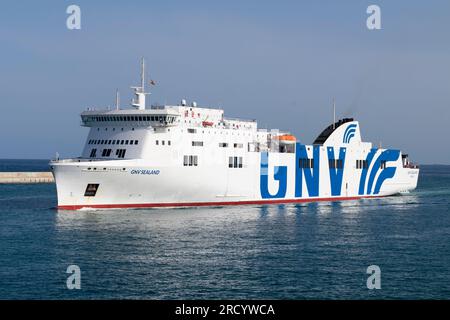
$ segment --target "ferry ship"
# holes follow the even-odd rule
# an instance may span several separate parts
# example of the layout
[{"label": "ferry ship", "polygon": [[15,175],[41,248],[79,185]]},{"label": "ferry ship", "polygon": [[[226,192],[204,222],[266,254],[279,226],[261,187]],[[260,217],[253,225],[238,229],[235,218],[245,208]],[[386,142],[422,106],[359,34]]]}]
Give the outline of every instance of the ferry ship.
[{"label": "ferry ship", "polygon": [[321,132],[312,144],[304,144],[291,133],[278,130],[258,129],[257,121],[224,117],[224,110],[197,106],[195,102],[188,104],[185,99],[176,105],[153,105],[147,108],[146,95],[145,65],[143,60],[141,66],[141,85],[133,88],[135,96],[131,103],[131,108],[121,109],[117,98],[115,109],[107,110],[89,109],[81,113],[81,125],[90,128],[81,157],[69,159],[56,159],[50,162],[57,188],[58,208],[72,210],[87,208],[118,208],[212,206],[289,203],[319,201],[337,201],[388,196],[410,191],[416,188],[420,168],[410,162],[407,155],[396,149],[384,149],[362,140],[359,122],[349,118],[335,121]]}]

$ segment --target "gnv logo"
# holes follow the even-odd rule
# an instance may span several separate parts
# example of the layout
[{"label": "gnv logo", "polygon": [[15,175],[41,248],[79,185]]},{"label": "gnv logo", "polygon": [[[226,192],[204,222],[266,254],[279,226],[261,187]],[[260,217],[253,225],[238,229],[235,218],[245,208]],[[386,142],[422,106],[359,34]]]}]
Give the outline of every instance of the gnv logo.
[{"label": "gnv logo", "polygon": [[[304,196],[303,182],[304,180],[309,197],[318,197],[320,188],[320,146],[314,146],[308,147],[296,142],[295,165],[295,197],[300,198]],[[399,158],[400,150],[388,150],[382,151],[371,167],[372,160],[378,149],[372,149],[366,157],[367,165],[361,171],[359,187],[359,195],[370,194],[378,194],[384,181],[393,177],[396,171],[395,167],[381,167],[382,162],[395,161]],[[269,177],[269,152],[262,152],[260,166],[260,191],[262,199],[273,199],[286,197],[288,182],[288,166],[284,165],[275,165],[273,168],[273,177]],[[340,196],[342,191],[343,178],[346,156],[346,147],[339,147],[338,155],[334,147],[327,147],[328,164],[330,189],[332,196]],[[274,180],[279,184],[276,192],[269,192],[269,178]],[[352,129],[348,129],[348,137],[352,136]],[[308,149],[312,149],[312,157],[308,155]],[[331,167],[330,163],[340,163]],[[378,170],[382,171],[377,176]]]},{"label": "gnv logo", "polygon": [[354,136],[355,136],[357,124],[350,124],[346,129],[344,133],[343,139],[343,143],[347,143],[347,145]]}]

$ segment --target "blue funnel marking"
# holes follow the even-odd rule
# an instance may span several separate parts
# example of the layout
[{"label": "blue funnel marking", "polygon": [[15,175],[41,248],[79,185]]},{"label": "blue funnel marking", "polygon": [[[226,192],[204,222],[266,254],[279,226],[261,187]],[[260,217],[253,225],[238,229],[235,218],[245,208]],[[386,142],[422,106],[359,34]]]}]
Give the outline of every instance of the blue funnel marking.
[{"label": "blue funnel marking", "polygon": [[344,133],[343,139],[343,143],[349,143],[350,140],[354,135],[356,131],[357,124],[350,124],[346,129]]},{"label": "blue funnel marking", "polygon": [[353,138],[355,135],[355,130],[350,130],[348,135],[347,138],[346,143],[349,143],[352,137]]}]

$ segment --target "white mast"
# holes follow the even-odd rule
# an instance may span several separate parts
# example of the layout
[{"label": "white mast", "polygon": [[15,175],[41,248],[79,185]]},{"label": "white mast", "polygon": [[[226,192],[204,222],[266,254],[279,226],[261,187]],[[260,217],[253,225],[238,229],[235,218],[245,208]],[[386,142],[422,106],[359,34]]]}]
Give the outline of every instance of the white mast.
[{"label": "white mast", "polygon": [[116,89],[116,110],[119,110],[120,108],[120,94],[118,89]]},{"label": "white mast", "polygon": [[138,109],[139,110],[145,110],[146,102],[146,95],[150,93],[145,93],[145,62],[144,58],[142,58],[141,65],[141,86],[139,87],[132,87],[130,88],[134,89],[135,99],[132,100],[132,106]]},{"label": "white mast", "polygon": [[141,84],[142,92],[146,91],[145,90],[145,60],[146,59],[142,58],[141,65]]}]

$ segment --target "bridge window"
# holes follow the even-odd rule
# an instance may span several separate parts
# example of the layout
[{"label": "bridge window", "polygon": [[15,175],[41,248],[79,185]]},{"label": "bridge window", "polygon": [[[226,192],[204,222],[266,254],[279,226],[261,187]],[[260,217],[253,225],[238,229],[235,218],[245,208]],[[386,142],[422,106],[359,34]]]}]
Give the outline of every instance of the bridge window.
[{"label": "bridge window", "polygon": [[134,144],[137,145],[138,145],[138,140],[135,140]]},{"label": "bridge window", "polygon": [[203,141],[192,141],[192,146],[203,146]]},{"label": "bridge window", "polygon": [[92,149],[90,155],[91,159],[92,158],[96,157],[96,150],[98,149]]},{"label": "bridge window", "polygon": [[234,143],[234,148],[243,148],[243,144],[241,143]]},{"label": "bridge window", "polygon": [[196,129],[190,128],[187,129],[188,133],[196,133]]},{"label": "bridge window", "polygon": [[219,147],[228,147],[228,143],[219,143]]}]

